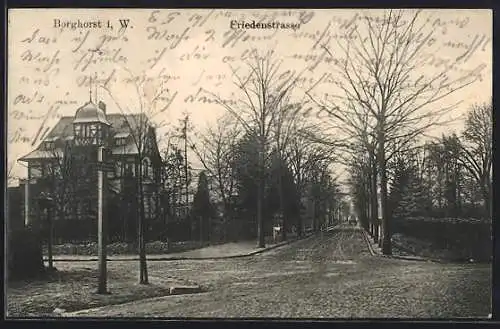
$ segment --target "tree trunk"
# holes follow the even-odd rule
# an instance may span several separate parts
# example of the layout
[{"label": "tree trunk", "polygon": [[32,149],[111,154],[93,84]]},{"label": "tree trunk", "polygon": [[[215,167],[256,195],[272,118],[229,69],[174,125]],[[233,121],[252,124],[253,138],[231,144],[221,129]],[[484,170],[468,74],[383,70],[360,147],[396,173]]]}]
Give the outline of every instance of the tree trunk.
[{"label": "tree trunk", "polygon": [[279,173],[278,177],[279,183],[279,192],[280,206],[280,210],[282,217],[282,241],[286,241],[287,239],[287,217],[286,219],[284,208],[285,208],[284,201],[283,185],[282,172],[282,168],[281,161],[280,159]]},{"label": "tree trunk", "polygon": [[312,204],[312,226],[313,232],[317,232],[316,217],[316,201],[313,197]]},{"label": "tree trunk", "polygon": [[[128,242],[130,241],[129,235],[128,230],[129,232],[129,220],[128,215],[129,217],[130,212],[128,211],[124,213],[123,210],[120,210],[120,218],[123,222],[122,231],[122,235],[123,241]],[[129,203],[123,195],[121,198],[122,200],[121,205],[125,204],[126,206],[126,210],[129,206]]]},{"label": "tree trunk", "polygon": [[484,187],[482,188],[484,203],[485,210],[485,214],[488,219],[490,219],[492,218],[492,214],[491,189],[491,183],[487,182],[486,181],[483,185]]},{"label": "tree trunk", "polygon": [[362,227],[366,230],[371,233],[371,208],[372,210],[371,200],[370,195],[371,197],[371,178],[370,174],[367,175],[369,176],[365,178],[364,186],[365,196],[364,200],[365,205],[364,209],[366,214],[365,218],[360,222]]},{"label": "tree trunk", "polygon": [[263,183],[261,179],[260,178],[258,184],[257,205],[257,225],[258,243],[258,247],[260,248],[264,248],[265,246],[265,240],[264,238],[265,234],[263,224],[263,213],[262,215],[263,207]]},{"label": "tree trunk", "polygon": [[297,219],[297,235],[299,238],[303,237],[303,229],[302,218],[302,214],[299,213]]},{"label": "tree trunk", "polygon": [[371,212],[370,216],[373,227],[373,235],[375,243],[378,243],[379,237],[378,211],[378,206],[377,183],[377,175],[378,175],[376,162],[372,158],[371,179],[371,194],[370,192],[371,198]]},{"label": "tree trunk", "polygon": [[203,246],[203,218],[201,215],[199,218],[199,232],[200,242],[200,246]]},{"label": "tree trunk", "polygon": [[257,201],[257,220],[258,248],[265,248],[265,236],[263,214],[264,190],[265,187],[264,184],[265,157],[264,152],[265,149],[264,140],[262,136],[259,139],[259,155],[258,178],[257,182],[258,186]]},{"label": "tree trunk", "polygon": [[391,235],[390,221],[388,209],[387,204],[387,174],[386,170],[385,147],[385,137],[384,132],[382,127],[378,134],[378,157],[380,172],[381,196],[381,206],[382,220],[383,232],[382,251],[384,255],[391,255],[392,251],[391,240],[392,233]]},{"label": "tree trunk", "polygon": [[53,240],[53,222],[51,216],[52,218],[51,206],[47,206],[47,213],[48,231],[49,229],[48,236],[48,266],[49,270],[53,270],[53,254],[52,250]]},{"label": "tree trunk", "polygon": [[225,217],[223,221],[224,221],[223,224],[223,241],[226,242],[227,242],[227,230],[229,222],[227,217]]},{"label": "tree trunk", "polygon": [[[139,284],[149,284],[148,277],[147,264],[146,260],[145,243],[145,220],[144,197],[144,189],[142,180],[139,176],[139,218],[138,224],[139,244],[139,257],[140,273]],[[142,174],[142,170],[139,170],[139,174],[140,176]]]}]

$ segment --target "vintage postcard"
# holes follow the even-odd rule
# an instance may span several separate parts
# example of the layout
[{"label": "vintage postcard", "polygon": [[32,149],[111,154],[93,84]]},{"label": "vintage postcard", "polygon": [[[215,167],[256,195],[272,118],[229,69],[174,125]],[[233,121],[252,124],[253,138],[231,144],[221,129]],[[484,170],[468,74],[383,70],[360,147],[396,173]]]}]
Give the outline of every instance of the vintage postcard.
[{"label": "vintage postcard", "polygon": [[6,229],[6,315],[12,317],[297,318],[491,318],[492,98],[492,10],[420,9],[48,9],[9,9],[8,14],[7,190]]}]

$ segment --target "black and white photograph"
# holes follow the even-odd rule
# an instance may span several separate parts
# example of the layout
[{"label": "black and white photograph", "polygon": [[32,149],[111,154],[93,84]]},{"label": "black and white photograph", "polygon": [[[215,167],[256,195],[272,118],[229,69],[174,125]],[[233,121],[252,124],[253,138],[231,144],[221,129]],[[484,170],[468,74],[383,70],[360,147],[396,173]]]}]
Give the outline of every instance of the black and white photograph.
[{"label": "black and white photograph", "polygon": [[5,270],[5,314],[8,319],[44,318],[259,319],[485,319],[492,318],[492,158],[493,96],[492,87],[493,11],[488,9],[255,9],[21,8],[8,10],[6,131]]}]

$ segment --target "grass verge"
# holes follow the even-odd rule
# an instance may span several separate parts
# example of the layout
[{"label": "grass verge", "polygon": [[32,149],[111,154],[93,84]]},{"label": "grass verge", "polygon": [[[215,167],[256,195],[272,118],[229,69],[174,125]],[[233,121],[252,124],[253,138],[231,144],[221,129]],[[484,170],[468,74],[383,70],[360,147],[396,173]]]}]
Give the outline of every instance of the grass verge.
[{"label": "grass verge", "polygon": [[57,271],[34,280],[9,282],[7,288],[7,317],[26,317],[55,316],[54,309],[61,309],[68,312],[128,302],[148,298],[166,296],[170,294],[170,287],[176,285],[184,285],[193,283],[176,278],[166,276],[150,275],[150,284],[144,285],[138,283],[138,262],[121,262],[115,264],[108,263],[108,290],[110,294],[103,295],[97,294],[98,268],[89,264],[63,263],[56,263]]}]

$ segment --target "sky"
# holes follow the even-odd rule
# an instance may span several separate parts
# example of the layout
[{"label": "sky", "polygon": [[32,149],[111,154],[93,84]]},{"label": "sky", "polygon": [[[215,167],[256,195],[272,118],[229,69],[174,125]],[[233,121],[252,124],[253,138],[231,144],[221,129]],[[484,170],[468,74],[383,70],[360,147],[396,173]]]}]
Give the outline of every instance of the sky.
[{"label": "sky", "polygon": [[[338,46],[352,37],[351,31],[363,18],[380,16],[381,10],[324,9],[274,10],[177,9],[173,10],[135,9],[10,9],[8,16],[8,130],[7,160],[9,177],[25,178],[28,170],[16,160],[37,147],[43,135],[55,125],[60,117],[71,115],[90,98],[105,101],[109,113],[150,111],[158,128],[160,146],[184,113],[189,113],[195,130],[201,131],[214,124],[226,110],[214,102],[214,95],[227,99],[240,99],[241,94],[234,85],[233,69],[245,76],[245,62],[254,50],[261,54],[272,49],[274,57],[282,61],[280,68],[284,78],[300,73],[304,78],[294,91],[293,101],[304,99],[304,92],[314,85],[316,96],[336,92],[331,83],[336,77],[319,44],[327,44],[333,56],[343,56]],[[492,12],[488,10],[443,10],[422,10],[419,19],[432,34],[432,40],[424,46],[421,54],[429,61],[418,70],[418,74],[431,75],[449,65],[449,75],[452,80],[468,73],[478,77],[474,83],[434,105],[438,107],[461,102],[455,109],[456,114],[463,114],[472,104],[490,101],[492,94]],[[237,28],[253,22],[275,22],[274,28]],[[434,134],[461,129],[462,122],[456,122]],[[327,79],[316,85],[323,74],[329,74]],[[411,15],[416,11],[409,9],[405,14]],[[319,124],[328,119],[321,118]]]}]

